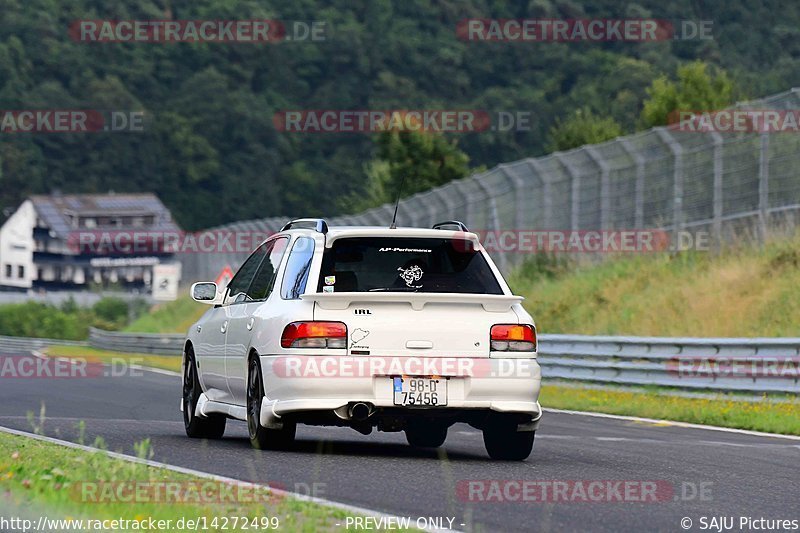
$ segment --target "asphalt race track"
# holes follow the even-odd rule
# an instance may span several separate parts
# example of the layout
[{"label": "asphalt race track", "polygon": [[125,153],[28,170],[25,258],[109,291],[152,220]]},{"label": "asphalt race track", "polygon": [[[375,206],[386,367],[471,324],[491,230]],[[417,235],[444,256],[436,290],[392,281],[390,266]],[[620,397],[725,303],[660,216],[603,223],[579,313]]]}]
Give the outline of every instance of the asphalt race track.
[{"label": "asphalt race track", "polygon": [[[374,433],[367,437],[349,429],[300,426],[294,452],[261,452],[250,448],[244,423],[229,421],[225,437],[218,442],[186,439],[179,409],[180,378],[146,371],[137,376],[70,379],[0,379],[0,425],[31,432],[27,412],[39,413],[43,402],[46,410],[44,430],[47,435],[69,440],[77,439],[77,422],[86,421],[87,443],[102,435],[110,449],[133,455],[133,443],[149,436],[158,461],[252,482],[278,484],[301,492],[315,486],[317,497],[415,519],[422,516],[455,518],[454,528],[470,531],[682,531],[681,518],[688,517],[694,521],[693,531],[700,531],[700,517],[796,518],[800,493],[797,468],[800,463],[800,441],[577,415],[546,413],[530,459],[521,463],[494,462],[487,458],[480,433],[468,426],[453,426],[442,450],[414,450],[407,445],[403,433]],[[490,502],[470,501],[464,486],[471,480],[517,481],[521,480],[600,481],[614,480],[651,481],[671,485],[673,492],[656,503],[561,501],[544,503],[536,501]]]}]

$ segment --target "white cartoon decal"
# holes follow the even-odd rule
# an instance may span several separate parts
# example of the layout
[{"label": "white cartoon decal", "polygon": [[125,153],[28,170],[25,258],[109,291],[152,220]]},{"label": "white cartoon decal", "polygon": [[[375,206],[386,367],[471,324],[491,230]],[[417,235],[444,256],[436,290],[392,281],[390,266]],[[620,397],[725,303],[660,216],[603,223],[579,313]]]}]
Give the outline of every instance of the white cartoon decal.
[{"label": "white cartoon decal", "polygon": [[410,288],[421,288],[423,285],[412,285],[421,279],[423,275],[423,271],[419,265],[413,265],[405,270],[401,266],[397,270],[401,272],[399,276],[405,281],[406,285]]}]

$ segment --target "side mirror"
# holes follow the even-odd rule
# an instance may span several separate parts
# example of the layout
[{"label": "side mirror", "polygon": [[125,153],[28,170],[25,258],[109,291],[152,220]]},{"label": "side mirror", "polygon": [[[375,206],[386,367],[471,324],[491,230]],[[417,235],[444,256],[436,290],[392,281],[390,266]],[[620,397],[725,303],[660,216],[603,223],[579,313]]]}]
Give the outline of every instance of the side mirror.
[{"label": "side mirror", "polygon": [[217,292],[217,285],[213,282],[197,282],[192,285],[190,291],[191,296],[195,301],[211,305],[216,304],[218,295]]}]

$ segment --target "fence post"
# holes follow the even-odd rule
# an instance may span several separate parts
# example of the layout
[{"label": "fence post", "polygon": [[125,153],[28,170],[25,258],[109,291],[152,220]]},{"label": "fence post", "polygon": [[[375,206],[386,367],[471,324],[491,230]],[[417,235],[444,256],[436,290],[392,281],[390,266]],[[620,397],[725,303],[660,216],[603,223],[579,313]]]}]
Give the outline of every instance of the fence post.
[{"label": "fence post", "polygon": [[761,243],[766,242],[767,234],[768,211],[769,205],[769,134],[763,131],[760,135],[759,172],[759,182],[758,186],[759,196],[759,224]]},{"label": "fence post", "polygon": [[447,214],[445,216],[446,219],[458,220],[456,205],[452,198],[452,191],[459,191],[454,182],[438,190],[436,194],[445,208]]},{"label": "fence post", "polygon": [[394,214],[394,208],[393,204],[384,204],[377,210],[384,214],[385,220],[379,225],[384,225],[388,228],[391,224],[392,218]]},{"label": "fence post", "polygon": [[714,240],[713,247],[718,250],[722,243],[722,227],[723,205],[723,166],[724,162],[722,157],[723,139],[720,133],[713,131],[711,133],[714,145],[713,152],[713,214],[712,225]]},{"label": "fence post", "polygon": [[417,227],[431,227],[438,221],[434,220],[435,217],[436,209],[428,202],[428,198],[429,200],[433,193],[432,191],[421,195],[417,198],[418,203],[425,207],[428,221],[427,223],[417,221]]},{"label": "fence post", "polygon": [[645,159],[631,144],[630,140],[625,138],[620,138],[620,143],[625,152],[632,158],[635,163],[636,167],[634,189],[634,227],[638,229],[643,229],[644,225],[644,192],[645,170]]},{"label": "fence post", "polygon": [[580,192],[579,176],[571,163],[567,161],[567,157],[562,153],[557,153],[554,155],[567,171],[567,172],[570,177],[571,189],[570,196],[571,200],[570,217],[570,226],[572,231],[578,231],[579,227]]},{"label": "fence post", "polygon": [[537,175],[543,184],[543,207],[544,213],[543,217],[544,221],[544,230],[553,230],[553,213],[552,190],[552,186],[550,181],[543,170],[539,160],[533,158],[529,158],[525,160]]},{"label": "fence post", "polygon": [[523,194],[524,186],[524,180],[516,172],[511,170],[507,165],[501,163],[498,167],[505,177],[506,176],[512,185],[514,192],[515,201],[514,220],[515,230],[520,231],[523,227],[524,223],[523,219],[523,215],[525,207],[525,198]]},{"label": "fence post", "polygon": [[679,231],[681,231],[683,226],[683,193],[684,189],[683,184],[683,148],[665,128],[657,128],[655,130],[663,142],[668,146],[674,157],[674,165],[673,178],[674,182],[673,191],[673,230],[676,240]]},{"label": "fence post", "polygon": [[388,227],[388,220],[384,221],[379,215],[383,210],[381,206],[380,208],[373,208],[369,210],[364,213],[364,220],[370,224],[376,226],[383,226],[386,221]]},{"label": "fence post", "polygon": [[470,227],[473,220],[473,211],[471,199],[468,193],[464,189],[465,180],[469,178],[466,178],[452,182],[454,188],[463,199],[464,211],[463,223]]},{"label": "fence post", "polygon": [[[493,226],[490,228],[486,228],[487,231],[491,230],[496,231],[500,231],[499,219],[496,206],[495,197],[491,194],[493,193],[483,180],[488,173],[474,175],[474,180],[483,193],[488,204],[489,212],[489,222],[487,225]],[[499,267],[505,275],[508,273],[506,269],[507,263],[506,253],[500,250],[497,255],[499,259]]]},{"label": "fence post", "polygon": [[601,170],[600,205],[601,212],[600,217],[600,229],[609,229],[610,209],[610,168],[606,160],[600,154],[594,146],[586,146],[585,148],[588,155]]},{"label": "fence post", "polygon": [[438,222],[442,220],[446,220],[450,218],[448,214],[447,214],[450,209],[451,205],[446,199],[448,195],[447,192],[449,190],[449,186],[445,186],[436,189],[431,192],[431,200],[438,201],[439,205],[444,209],[440,212],[436,211],[436,209],[434,206],[434,212],[439,214],[440,220],[436,220],[432,221],[432,224]]}]

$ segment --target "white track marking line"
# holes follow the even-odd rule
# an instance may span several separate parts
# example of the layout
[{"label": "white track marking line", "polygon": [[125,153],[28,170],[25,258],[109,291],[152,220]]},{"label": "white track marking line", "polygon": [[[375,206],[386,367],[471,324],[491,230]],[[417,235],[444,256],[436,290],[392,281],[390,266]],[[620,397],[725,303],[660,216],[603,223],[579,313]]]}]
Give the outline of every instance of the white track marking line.
[{"label": "white track marking line", "polygon": [[631,421],[644,422],[663,425],[665,427],[678,427],[707,430],[764,437],[770,437],[800,441],[800,436],[778,434],[748,430],[689,423],[676,421],[611,414],[547,408],[543,408],[544,411],[554,413],[587,416]]},{"label": "white track marking line", "polygon": [[[16,435],[93,453],[101,453],[110,457],[131,462],[168,470],[183,474],[191,475],[223,483],[234,484],[249,488],[256,488],[278,496],[289,497],[302,501],[313,503],[334,508],[352,513],[383,519],[399,520],[401,517],[365,508],[350,505],[325,499],[266,486],[200,471],[136,457],[120,453],[103,450],[63,440],[4,427],[0,425],[0,432]],[[422,531],[439,532],[444,530],[432,529],[424,529]],[[461,533],[457,530],[445,530],[449,533]]]},{"label": "white track marking line", "polygon": [[153,367],[144,366],[133,364],[131,366],[132,369],[146,371],[150,372],[169,376],[180,377],[183,375],[179,372],[172,371]]},{"label": "white track marking line", "polygon": [[[46,418],[47,421],[75,421],[110,422],[132,424],[168,424],[172,425],[181,424],[180,419],[170,420],[133,419],[85,417],[60,417],[47,415]],[[10,415],[0,415],[0,420],[15,420],[28,421],[28,416]]]}]

